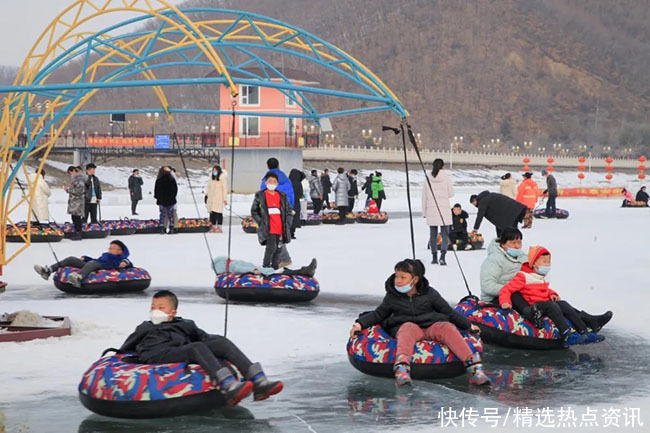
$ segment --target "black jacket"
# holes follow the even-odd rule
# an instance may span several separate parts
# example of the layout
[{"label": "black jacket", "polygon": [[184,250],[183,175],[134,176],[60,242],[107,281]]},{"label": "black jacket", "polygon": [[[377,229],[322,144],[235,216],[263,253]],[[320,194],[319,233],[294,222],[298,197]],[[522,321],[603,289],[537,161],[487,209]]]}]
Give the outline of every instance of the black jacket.
[{"label": "black jacket", "polygon": [[300,205],[299,204],[299,200],[304,199],[304,191],[302,185],[302,180],[306,177],[304,173],[300,170],[296,169],[292,169],[290,172],[289,176],[288,176],[291,182],[293,188],[294,198],[294,208],[299,209]]},{"label": "black jacket", "polygon": [[517,222],[521,222],[527,208],[521,203],[502,194],[484,191],[477,196],[478,204],[478,211],[474,226],[474,230],[478,230],[484,217],[495,225],[497,228],[502,229],[509,227],[515,227]]},{"label": "black jacket", "polygon": [[454,310],[442,297],[436,290],[430,287],[426,278],[422,277],[418,283],[416,295],[410,296],[397,292],[394,287],[394,274],[387,279],[385,286],[386,294],[381,304],[373,311],[362,313],[357,320],[361,325],[363,329],[380,323],[382,328],[394,337],[402,323],[413,322],[421,327],[425,328],[437,322],[448,321],[460,328],[466,330],[470,329],[471,323],[468,319]]},{"label": "black jacket", "polygon": [[455,215],[452,209],[452,227],[450,231],[455,232],[467,233],[467,220],[469,216],[466,211],[462,210],[460,215]]},{"label": "black jacket", "polygon": [[176,317],[171,321],[155,325],[150,321],[143,321],[126,340],[119,350],[129,352],[136,352],[140,361],[145,362],[155,363],[158,357],[164,354],[169,350],[192,342],[203,341],[211,336],[197,327],[194,321]]},{"label": "black jacket", "polygon": [[130,194],[132,200],[142,200],[142,190],[143,180],[141,177],[137,177],[132,174],[128,179],[128,187]]},{"label": "black jacket", "polygon": [[370,197],[372,194],[372,174],[365,178],[365,182],[362,187],[362,190]]},{"label": "black jacket", "polygon": [[636,195],[635,201],[641,201],[645,203],[647,203],[650,197],[648,193],[641,190],[639,190]]},{"label": "black jacket", "polygon": [[350,183],[350,188],[348,192],[348,197],[352,198],[358,196],[359,193],[358,188],[356,177],[355,177],[348,175],[347,176]]},{"label": "black jacket", "polygon": [[102,200],[102,194],[101,185],[99,179],[94,175],[88,175],[85,184],[85,202],[90,204],[92,197],[92,187],[94,186],[95,195],[98,200]]},{"label": "black jacket", "polygon": [[[269,217],[268,206],[266,200],[265,190],[260,190],[255,195],[251,210],[251,215],[258,225],[257,233],[259,244],[265,245],[269,236]],[[282,243],[288,244],[291,240],[292,208],[286,195],[282,191],[275,191],[281,195],[280,211],[283,227]]]},{"label": "black jacket", "polygon": [[176,198],[178,190],[176,181],[171,174],[167,173],[155,181],[154,196],[157,205],[166,206],[174,206],[177,202]]},{"label": "black jacket", "polygon": [[547,189],[545,191],[546,194],[547,192],[549,197],[557,197],[558,195],[557,183],[556,180],[553,175],[549,174],[546,178]]},{"label": "black jacket", "polygon": [[322,174],[320,178],[323,189],[323,195],[328,195],[331,191],[332,183],[330,178],[328,174]]}]

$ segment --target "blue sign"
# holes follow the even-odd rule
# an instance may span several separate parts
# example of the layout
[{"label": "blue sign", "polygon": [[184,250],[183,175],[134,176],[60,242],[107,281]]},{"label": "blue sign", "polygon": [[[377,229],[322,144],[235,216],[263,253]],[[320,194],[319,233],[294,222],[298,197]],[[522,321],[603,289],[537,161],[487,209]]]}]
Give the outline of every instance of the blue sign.
[{"label": "blue sign", "polygon": [[158,149],[170,149],[170,136],[168,135],[156,135],[155,138],[155,148]]}]

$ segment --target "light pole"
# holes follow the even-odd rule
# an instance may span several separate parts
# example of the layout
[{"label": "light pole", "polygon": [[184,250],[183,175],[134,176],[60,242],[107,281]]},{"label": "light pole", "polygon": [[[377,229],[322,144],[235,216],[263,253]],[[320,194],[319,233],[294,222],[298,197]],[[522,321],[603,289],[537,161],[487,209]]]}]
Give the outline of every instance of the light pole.
[{"label": "light pole", "polygon": [[154,128],[155,124],[159,119],[159,113],[157,112],[153,113],[150,112],[146,113],[146,115],[149,121],[151,121],[152,136],[155,137],[155,130]]},{"label": "light pole", "polygon": [[372,134],[372,129],[362,129],[361,134],[362,138],[364,139],[364,143],[366,147],[369,147],[370,143],[375,141],[374,140]]},{"label": "light pole", "polygon": [[450,165],[450,169],[453,169],[453,157],[454,147],[456,147],[456,151],[458,151],[460,145],[462,144],[463,140],[463,136],[454,136],[453,140],[450,144],[450,161],[449,159]]},{"label": "light pole", "polygon": [[562,148],[562,144],[560,143],[553,143],[553,148],[555,152],[560,152]]},{"label": "light pole", "polygon": [[334,143],[335,137],[336,136],[332,133],[329,133],[325,134],[325,140],[326,144],[330,145],[330,146]]},{"label": "light pole", "polygon": [[420,132],[419,132],[415,134],[415,139],[416,143],[420,146],[422,145],[422,136]]},{"label": "light pole", "polygon": [[497,150],[500,144],[500,139],[498,138],[494,139],[491,139],[490,142],[491,146]]},{"label": "light pole", "polygon": [[532,147],[533,143],[532,141],[524,141],[523,145],[527,152],[529,152]]},{"label": "light pole", "polygon": [[382,142],[382,137],[380,136],[378,137],[372,137],[372,141],[375,146],[379,146]]},{"label": "light pole", "polygon": [[516,153],[518,153],[520,149],[521,148],[517,145],[513,145],[515,146],[512,146],[512,151]]}]

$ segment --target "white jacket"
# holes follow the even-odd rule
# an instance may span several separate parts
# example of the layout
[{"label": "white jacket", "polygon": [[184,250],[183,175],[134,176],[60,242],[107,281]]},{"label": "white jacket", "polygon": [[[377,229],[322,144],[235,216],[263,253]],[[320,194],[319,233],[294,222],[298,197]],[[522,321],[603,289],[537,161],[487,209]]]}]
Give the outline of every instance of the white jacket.
[{"label": "white jacket", "polygon": [[[435,195],[435,201],[426,180],[423,185],[422,202],[422,211],[428,225],[431,226],[448,226],[452,224],[452,215],[451,211],[450,198],[454,196],[455,192],[450,179],[445,169],[441,169],[435,179],[430,173],[426,174]],[[437,200],[438,208],[436,205]],[[440,212],[438,211],[439,206]]]},{"label": "white jacket", "polygon": [[33,213],[30,217],[33,219],[35,217],[40,222],[49,222],[49,209],[48,202],[51,194],[49,186],[43,177],[35,173],[29,176],[29,182],[31,186],[36,180],[37,175],[38,177],[38,181],[34,191],[32,207]]},{"label": "white jacket", "polygon": [[224,203],[227,199],[227,175],[225,171],[223,171],[220,176],[219,180],[214,180],[211,176],[206,189],[207,200],[206,205],[209,212],[223,213]]},{"label": "white jacket", "polygon": [[500,182],[500,193],[509,197],[513,199],[516,199],[518,191],[517,182],[511,177]]}]

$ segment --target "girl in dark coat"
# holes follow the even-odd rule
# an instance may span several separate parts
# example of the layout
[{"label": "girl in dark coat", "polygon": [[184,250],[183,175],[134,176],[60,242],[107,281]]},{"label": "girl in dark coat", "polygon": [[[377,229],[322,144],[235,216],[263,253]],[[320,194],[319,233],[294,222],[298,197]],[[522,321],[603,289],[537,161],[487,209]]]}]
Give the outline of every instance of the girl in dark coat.
[{"label": "girl in dark coat", "polygon": [[176,233],[174,226],[174,212],[177,201],[176,198],[178,190],[176,181],[171,173],[171,168],[167,166],[164,166],[160,168],[157,179],[155,183],[154,194],[155,199],[160,211],[160,219],[161,233],[166,234],[165,219],[169,220],[169,233]]},{"label": "girl in dark coat", "polygon": [[385,284],[386,293],[382,302],[374,311],[362,313],[352,327],[351,336],[367,327],[379,324],[392,336],[397,339],[397,345],[394,369],[397,386],[411,384],[410,371],[410,363],[416,341],[423,339],[435,340],[447,345],[454,354],[464,362],[470,375],[470,383],[480,385],[489,384],[490,380],[484,373],[479,353],[473,353],[459,332],[458,328],[478,333],[479,328],[453,309],[436,290],[431,287],[424,276],[425,268],[420,260],[406,259],[396,264],[394,273],[387,280]]},{"label": "girl in dark coat", "polygon": [[[304,173],[300,170],[296,169],[292,169],[289,174],[289,178],[291,182],[293,190],[293,194],[294,200],[293,209],[296,215],[300,215],[300,200],[304,200],[304,193],[302,185],[302,180],[306,177]],[[300,220],[301,218],[297,217],[292,219],[291,234],[292,239],[295,239],[295,233],[296,229],[301,227]]]}]

